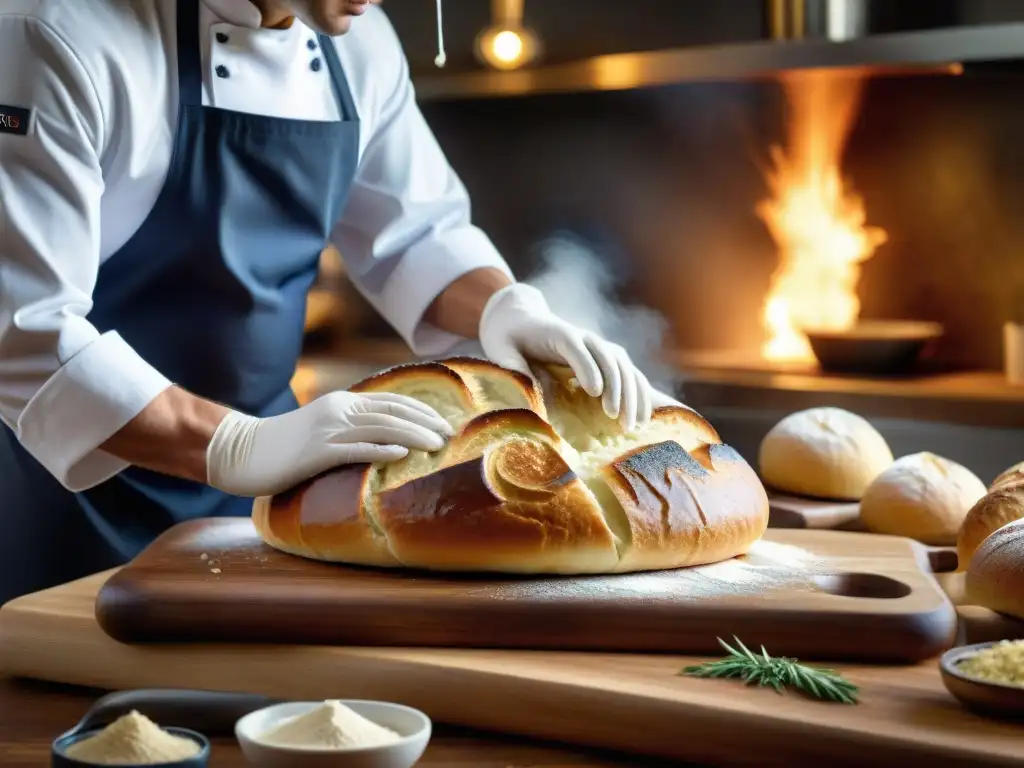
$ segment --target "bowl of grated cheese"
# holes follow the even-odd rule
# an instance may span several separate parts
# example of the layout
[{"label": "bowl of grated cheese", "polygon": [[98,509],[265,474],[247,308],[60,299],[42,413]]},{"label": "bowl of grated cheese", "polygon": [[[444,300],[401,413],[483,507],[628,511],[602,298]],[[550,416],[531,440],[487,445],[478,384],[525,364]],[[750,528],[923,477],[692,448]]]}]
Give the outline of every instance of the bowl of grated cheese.
[{"label": "bowl of grated cheese", "polygon": [[415,709],[394,703],[364,700],[328,700],[320,702],[289,702],[260,709],[241,718],[235,726],[236,737],[245,756],[252,763],[269,768],[300,765],[304,768],[411,768],[423,755],[432,733],[432,724],[427,715]]},{"label": "bowl of grated cheese", "polygon": [[980,714],[1003,718],[1024,719],[1024,640],[1003,640],[957,647],[948,650],[940,659],[940,669],[943,682],[949,692],[966,707]]}]

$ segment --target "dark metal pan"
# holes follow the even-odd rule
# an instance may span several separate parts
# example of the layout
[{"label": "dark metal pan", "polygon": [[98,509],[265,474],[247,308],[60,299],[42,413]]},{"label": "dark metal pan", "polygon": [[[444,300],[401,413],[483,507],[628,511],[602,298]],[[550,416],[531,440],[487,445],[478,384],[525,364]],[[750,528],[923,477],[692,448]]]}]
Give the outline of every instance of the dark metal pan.
[{"label": "dark metal pan", "polygon": [[872,321],[860,321],[855,327],[844,331],[832,331],[809,329],[804,330],[814,354],[822,370],[827,372],[851,374],[892,375],[905,373],[911,369],[922,353],[942,335],[943,327],[937,323],[912,321]]}]

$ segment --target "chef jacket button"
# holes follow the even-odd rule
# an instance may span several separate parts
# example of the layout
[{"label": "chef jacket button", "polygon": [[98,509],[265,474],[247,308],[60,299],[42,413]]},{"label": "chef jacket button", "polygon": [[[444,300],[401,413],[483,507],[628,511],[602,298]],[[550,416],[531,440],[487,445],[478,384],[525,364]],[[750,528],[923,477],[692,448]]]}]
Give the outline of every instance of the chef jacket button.
[{"label": "chef jacket button", "polygon": [[321,68],[321,60],[318,58],[314,58],[309,65],[314,72],[318,72]]},{"label": "chef jacket button", "polygon": [[311,39],[307,41],[307,48],[312,51],[317,49],[317,44],[315,40]]},{"label": "chef jacket button", "polygon": [[216,33],[216,38],[217,42],[222,43],[228,43],[229,39],[228,35],[222,32]]},{"label": "chef jacket button", "polygon": [[216,67],[215,71],[218,77],[223,78],[228,78],[230,73],[224,65],[220,65]]}]

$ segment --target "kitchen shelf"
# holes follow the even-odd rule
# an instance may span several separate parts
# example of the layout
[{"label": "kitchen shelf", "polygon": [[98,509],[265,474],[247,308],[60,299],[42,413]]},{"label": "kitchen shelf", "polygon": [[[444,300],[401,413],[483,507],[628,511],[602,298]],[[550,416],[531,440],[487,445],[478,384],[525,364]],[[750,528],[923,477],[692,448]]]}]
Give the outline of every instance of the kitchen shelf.
[{"label": "kitchen shelf", "polygon": [[824,68],[867,69],[876,74],[897,74],[907,72],[957,72],[962,64],[1003,61],[1024,58],[1024,23],[1001,23],[871,35],[848,41],[834,42],[826,40],[762,41],[605,55],[569,63],[504,72],[483,70],[448,74],[427,72],[414,78],[420,102],[632,89],[701,81],[749,79],[770,76],[784,70]]},{"label": "kitchen shelf", "polygon": [[976,426],[1018,429],[1024,428],[1024,386],[1010,385],[1001,371],[939,371],[898,378],[830,375],[818,372],[814,366],[769,367],[742,355],[686,353],[672,353],[669,358],[685,377],[685,401],[696,409],[726,408],[788,412],[818,406],[842,407],[865,416],[930,421]]}]

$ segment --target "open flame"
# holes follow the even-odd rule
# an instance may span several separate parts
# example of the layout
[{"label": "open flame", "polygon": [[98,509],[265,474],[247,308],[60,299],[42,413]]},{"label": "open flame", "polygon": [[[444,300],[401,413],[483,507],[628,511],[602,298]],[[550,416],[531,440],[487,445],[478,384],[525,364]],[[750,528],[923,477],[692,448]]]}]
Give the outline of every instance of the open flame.
[{"label": "open flame", "polygon": [[815,358],[801,329],[845,330],[855,326],[861,308],[857,294],[861,266],[888,237],[882,229],[868,226],[862,198],[844,186],[840,168],[842,156],[862,96],[863,80],[860,74],[822,70],[786,74],[783,84],[788,109],[786,149],[776,146],[771,149],[772,168],[766,174],[771,196],[756,208],[779,248],[780,263],[772,278],[763,310],[763,321],[768,337],[761,351],[766,359],[777,361],[810,361]]}]

